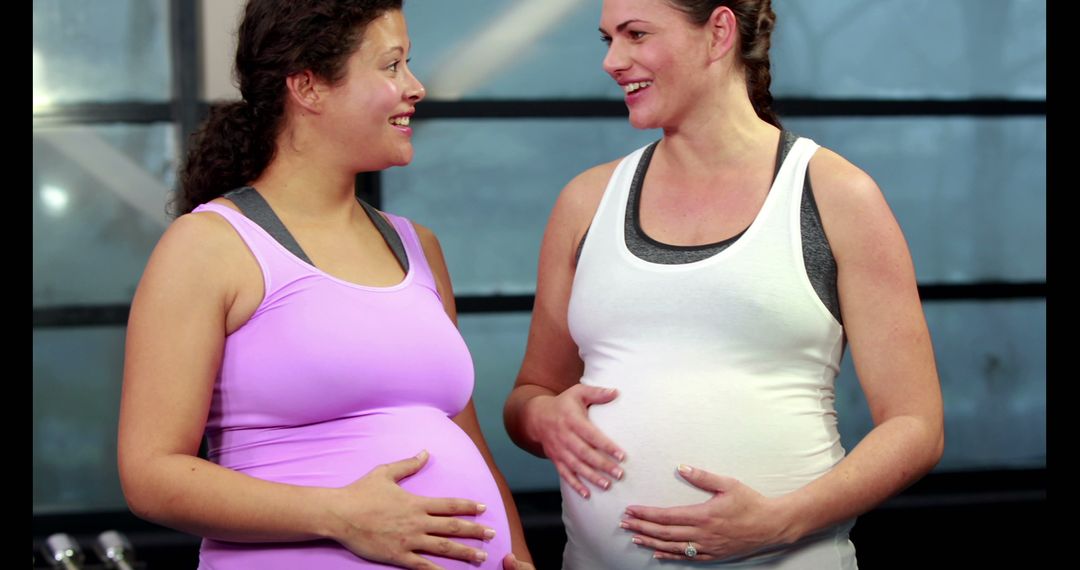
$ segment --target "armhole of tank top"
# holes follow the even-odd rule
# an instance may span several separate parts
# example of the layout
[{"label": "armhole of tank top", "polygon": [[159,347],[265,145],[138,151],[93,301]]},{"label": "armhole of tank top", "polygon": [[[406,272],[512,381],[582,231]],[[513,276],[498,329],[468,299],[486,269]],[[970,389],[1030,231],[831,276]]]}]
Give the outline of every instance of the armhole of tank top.
[{"label": "armhole of tank top", "polygon": [[395,222],[394,226],[398,229],[399,233],[403,233],[402,239],[408,242],[406,246],[406,254],[408,254],[411,246],[413,255],[410,259],[410,271],[418,272],[413,277],[413,282],[432,290],[442,303],[442,296],[438,289],[437,283],[415,224],[407,218],[387,214],[400,221],[405,231]]},{"label": "armhole of tank top", "polygon": [[[837,265],[823,225],[813,192],[813,188],[810,172],[810,163],[817,151],[818,145],[813,151],[807,162],[798,198],[795,202],[798,213],[796,220],[796,226],[798,230],[798,260],[802,268],[802,273],[806,284],[824,313],[841,328],[841,334],[846,338],[841,316],[834,315],[825,300],[814,285],[814,280],[810,274],[810,267],[807,261],[806,245],[807,239],[803,230],[803,199],[809,199],[811,223],[816,226],[822,237],[828,256],[832,261],[833,269],[838,272]],[[840,311],[840,300],[838,287],[835,291],[838,314]],[[838,282],[838,274],[833,279],[834,284]]]},{"label": "armhole of tank top", "polygon": [[[253,237],[248,233],[259,227],[240,213],[218,204],[205,203],[200,206],[206,207],[199,212],[213,212],[225,220],[241,240],[249,254],[253,257],[262,275],[263,293],[258,306],[252,316],[258,313],[269,297],[272,285],[272,280],[267,263],[261,254],[257,252],[251,241]],[[246,221],[253,227],[242,229],[238,226]],[[237,216],[234,220],[232,216]]]}]

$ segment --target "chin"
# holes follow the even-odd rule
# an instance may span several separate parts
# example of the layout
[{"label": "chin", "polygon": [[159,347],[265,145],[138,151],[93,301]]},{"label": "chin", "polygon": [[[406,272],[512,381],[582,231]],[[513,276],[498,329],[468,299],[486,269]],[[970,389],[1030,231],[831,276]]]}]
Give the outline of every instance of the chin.
[{"label": "chin", "polygon": [[643,115],[636,115],[631,113],[629,117],[629,121],[632,126],[637,129],[644,130],[658,128],[658,127],[652,119]]},{"label": "chin", "polygon": [[408,165],[412,161],[413,157],[413,150],[410,148],[407,152],[400,156],[395,158],[392,162],[391,166],[399,166],[399,167]]}]

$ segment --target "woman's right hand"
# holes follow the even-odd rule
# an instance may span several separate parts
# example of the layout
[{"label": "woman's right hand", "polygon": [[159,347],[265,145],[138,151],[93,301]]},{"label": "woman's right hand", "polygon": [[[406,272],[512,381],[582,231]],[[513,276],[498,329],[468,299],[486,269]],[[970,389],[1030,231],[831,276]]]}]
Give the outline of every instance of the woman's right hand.
[{"label": "woman's right hand", "polygon": [[397,485],[399,481],[418,472],[430,457],[425,450],[415,457],[379,466],[348,486],[333,490],[331,511],[341,524],[334,526],[341,529],[334,538],[355,554],[366,559],[412,569],[433,569],[442,568],[419,554],[424,553],[471,562],[481,562],[487,559],[487,553],[458,542],[452,538],[468,538],[490,540],[494,535],[494,530],[461,517],[470,517],[483,513],[487,506],[470,500],[455,498],[430,498],[411,494]]},{"label": "woman's right hand", "polygon": [[533,436],[541,443],[544,453],[554,464],[561,478],[569,484],[578,494],[587,499],[590,494],[588,489],[582,482],[582,478],[602,489],[608,489],[614,480],[622,479],[623,471],[617,464],[625,459],[625,453],[590,422],[587,416],[587,408],[592,405],[608,403],[617,398],[617,390],[610,388],[602,388],[576,384],[556,396],[536,396],[527,404],[534,423]]}]

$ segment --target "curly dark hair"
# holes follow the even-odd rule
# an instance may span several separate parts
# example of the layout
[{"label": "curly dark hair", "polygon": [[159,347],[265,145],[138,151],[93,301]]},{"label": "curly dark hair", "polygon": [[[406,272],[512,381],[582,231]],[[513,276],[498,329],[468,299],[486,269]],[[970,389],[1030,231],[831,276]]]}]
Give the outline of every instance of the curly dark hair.
[{"label": "curly dark hair", "polygon": [[780,120],[772,109],[773,98],[770,91],[771,77],[771,67],[769,53],[771,42],[771,35],[776,23],[776,17],[771,7],[771,0],[667,0],[669,4],[685,13],[693,23],[700,26],[706,23],[715,9],[722,6],[730,8],[736,17],[739,31],[741,51],[739,60],[746,74],[749,97],[758,116],[763,120],[779,128],[781,127]]},{"label": "curly dark hair", "polygon": [[285,79],[307,69],[333,84],[344,78],[346,61],[358,47],[366,25],[387,11],[401,10],[402,0],[248,0],[239,29],[234,75],[242,96],[241,101],[212,105],[207,120],[190,136],[187,156],[180,170],[180,187],[172,206],[173,215],[182,215],[232,189],[248,184],[262,173],[274,157],[277,137],[283,125],[286,93]]}]

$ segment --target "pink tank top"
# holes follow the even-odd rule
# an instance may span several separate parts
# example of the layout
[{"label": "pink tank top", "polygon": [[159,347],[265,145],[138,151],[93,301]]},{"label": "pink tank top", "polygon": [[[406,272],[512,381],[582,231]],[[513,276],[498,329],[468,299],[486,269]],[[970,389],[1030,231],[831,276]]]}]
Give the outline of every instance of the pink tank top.
[{"label": "pink tank top", "polygon": [[[227,337],[206,428],[210,461],[257,478],[294,485],[345,487],[378,465],[408,458],[426,448],[431,456],[423,470],[399,483],[407,491],[422,496],[467,498],[487,504],[487,511],[474,519],[497,530],[493,541],[460,540],[488,552],[488,561],[479,568],[499,568],[510,547],[509,529],[501,497],[488,467],[472,440],[451,420],[469,403],[475,371],[465,342],[444,309],[417,234],[408,219],[387,215],[404,245],[410,267],[401,283],[388,287],[362,286],[333,277],[296,257],[259,226],[235,210],[215,204],[203,204],[193,211],[219,213],[233,226],[257,260],[264,278],[264,298],[248,322]],[[354,555],[333,540],[290,543],[232,543],[206,539],[200,553],[200,569],[357,568],[383,567]],[[442,567],[476,569],[474,564],[427,556]]]}]

